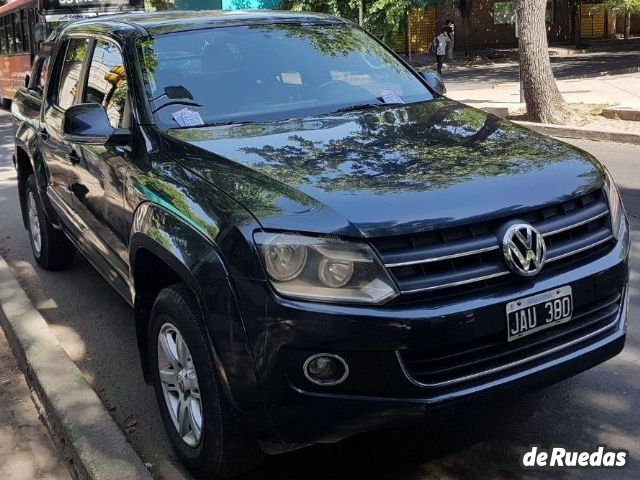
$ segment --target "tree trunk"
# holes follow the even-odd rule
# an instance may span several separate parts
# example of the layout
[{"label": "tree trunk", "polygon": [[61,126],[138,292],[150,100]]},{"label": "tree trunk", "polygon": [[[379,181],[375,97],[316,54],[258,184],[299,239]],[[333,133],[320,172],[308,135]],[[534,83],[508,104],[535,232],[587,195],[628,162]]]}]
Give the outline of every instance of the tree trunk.
[{"label": "tree trunk", "polygon": [[576,48],[577,49],[581,47],[581,6],[578,0],[577,0],[572,4],[573,19],[572,24],[573,32],[573,38]]},{"label": "tree trunk", "polygon": [[568,108],[564,102],[555,81],[551,68],[546,31],[545,18],[546,0],[518,0],[517,12],[519,29],[519,43],[520,73],[529,120],[544,123],[561,123],[568,112]]},{"label": "tree trunk", "polygon": [[625,22],[624,39],[626,40],[630,38],[631,22],[631,12],[627,12],[625,15]]},{"label": "tree trunk", "polygon": [[607,28],[608,38],[613,39],[617,38],[616,37],[616,27],[617,15],[614,11],[608,10],[607,13],[607,17],[608,23]]}]

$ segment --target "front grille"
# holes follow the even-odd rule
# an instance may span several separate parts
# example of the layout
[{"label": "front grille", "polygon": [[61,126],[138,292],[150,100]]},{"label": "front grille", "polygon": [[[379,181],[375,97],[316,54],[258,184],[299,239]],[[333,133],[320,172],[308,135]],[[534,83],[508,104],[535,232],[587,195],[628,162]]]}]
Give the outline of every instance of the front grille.
[{"label": "front grille", "polygon": [[601,189],[561,203],[523,213],[513,217],[505,217],[458,227],[391,237],[375,238],[371,240],[382,260],[395,279],[405,300],[429,292],[429,298],[433,299],[486,289],[518,280],[507,268],[496,232],[507,223],[517,220],[527,222],[536,227],[544,237],[547,247],[547,259],[543,272],[557,267],[576,264],[603,254],[611,248],[613,241],[607,198]]},{"label": "front grille", "polygon": [[494,333],[490,338],[479,339],[456,347],[449,346],[427,350],[407,350],[398,352],[398,358],[408,378],[421,387],[435,387],[444,388],[468,384],[479,379],[486,381],[488,377],[508,374],[520,368],[526,368],[530,362],[545,357],[564,354],[607,335],[617,327],[619,313],[622,306],[622,295],[618,294],[587,305],[575,312],[571,321],[512,342],[506,342],[506,331]]}]

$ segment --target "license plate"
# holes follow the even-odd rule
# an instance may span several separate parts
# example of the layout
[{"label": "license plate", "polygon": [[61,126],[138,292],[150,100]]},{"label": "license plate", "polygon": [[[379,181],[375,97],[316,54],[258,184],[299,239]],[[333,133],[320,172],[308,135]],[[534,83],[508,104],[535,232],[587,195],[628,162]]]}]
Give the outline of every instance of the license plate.
[{"label": "license plate", "polygon": [[507,319],[507,336],[509,342],[548,328],[567,322],[571,319],[573,311],[572,286],[565,286],[508,303],[506,307]]}]

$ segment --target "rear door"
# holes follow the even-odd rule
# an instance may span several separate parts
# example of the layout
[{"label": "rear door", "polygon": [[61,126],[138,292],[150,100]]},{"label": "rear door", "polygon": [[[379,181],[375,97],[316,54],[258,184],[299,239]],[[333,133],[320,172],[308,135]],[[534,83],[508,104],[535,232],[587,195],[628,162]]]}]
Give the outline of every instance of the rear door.
[{"label": "rear door", "polygon": [[73,236],[78,237],[79,231],[79,225],[75,222],[72,207],[72,197],[69,187],[70,168],[79,161],[79,156],[73,146],[68,144],[63,138],[62,125],[65,111],[77,101],[85,60],[89,52],[90,42],[87,38],[72,37],[64,40],[55,58],[43,108],[43,123],[40,131],[41,151],[45,158],[48,172],[48,188],[47,192],[52,204],[59,214],[62,221],[68,226],[68,230]]}]

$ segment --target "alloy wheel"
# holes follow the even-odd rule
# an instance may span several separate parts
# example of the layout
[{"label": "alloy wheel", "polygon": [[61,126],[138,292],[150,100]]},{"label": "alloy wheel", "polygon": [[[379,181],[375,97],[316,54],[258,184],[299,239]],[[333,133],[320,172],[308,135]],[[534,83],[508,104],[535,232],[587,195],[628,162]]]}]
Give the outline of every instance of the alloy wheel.
[{"label": "alloy wheel", "polygon": [[176,429],[183,441],[190,447],[196,447],[201,440],[203,420],[201,399],[197,374],[190,351],[179,330],[172,324],[167,322],[161,328],[158,337],[158,362],[159,374],[166,404]]},{"label": "alloy wheel", "polygon": [[33,248],[37,255],[39,255],[41,251],[42,245],[41,230],[35,196],[33,192],[29,190],[28,195],[28,221],[32,244]]}]

